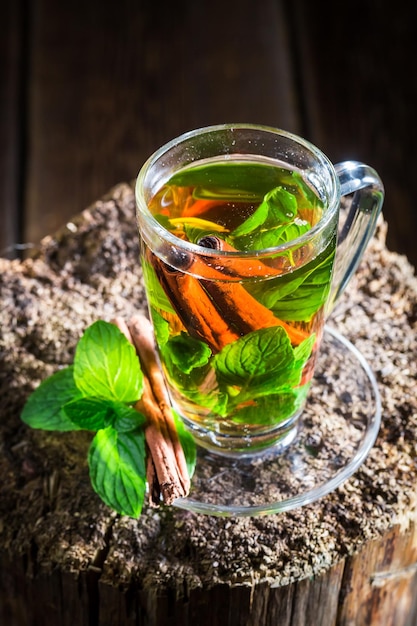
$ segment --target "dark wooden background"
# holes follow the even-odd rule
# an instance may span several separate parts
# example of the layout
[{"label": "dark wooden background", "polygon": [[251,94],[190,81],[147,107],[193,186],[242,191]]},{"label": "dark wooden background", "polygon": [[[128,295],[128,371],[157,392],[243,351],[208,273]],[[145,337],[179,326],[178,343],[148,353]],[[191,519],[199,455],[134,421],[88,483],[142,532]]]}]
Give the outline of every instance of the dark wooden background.
[{"label": "dark wooden background", "polygon": [[152,0],[3,0],[0,10],[2,30],[0,48],[0,254],[13,256],[16,243],[36,243],[119,182],[133,180],[146,157],[164,142],[189,129],[208,124],[227,122],[251,122],[276,126],[303,135],[324,150],[334,162],[350,158],[366,161],[378,170],[386,186],[385,216],[389,224],[389,247],[405,254],[417,266],[417,212],[412,204],[417,175],[415,107],[417,100],[417,13],[415,3],[352,0],[347,4],[302,0],[181,0],[163,3]]}]

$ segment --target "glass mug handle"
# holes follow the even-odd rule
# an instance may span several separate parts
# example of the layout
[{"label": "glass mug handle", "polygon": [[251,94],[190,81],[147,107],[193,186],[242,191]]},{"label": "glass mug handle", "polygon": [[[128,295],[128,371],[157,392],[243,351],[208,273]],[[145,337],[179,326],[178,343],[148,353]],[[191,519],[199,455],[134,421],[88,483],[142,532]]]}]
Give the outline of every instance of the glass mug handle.
[{"label": "glass mug handle", "polygon": [[341,197],[352,195],[351,203],[344,221],[339,226],[335,263],[332,284],[332,290],[330,295],[327,314],[329,313],[344,290],[357,268],[370,239],[374,233],[384,198],[384,186],[376,171],[366,164],[356,161],[346,161],[335,165],[335,170],[339,180]]}]

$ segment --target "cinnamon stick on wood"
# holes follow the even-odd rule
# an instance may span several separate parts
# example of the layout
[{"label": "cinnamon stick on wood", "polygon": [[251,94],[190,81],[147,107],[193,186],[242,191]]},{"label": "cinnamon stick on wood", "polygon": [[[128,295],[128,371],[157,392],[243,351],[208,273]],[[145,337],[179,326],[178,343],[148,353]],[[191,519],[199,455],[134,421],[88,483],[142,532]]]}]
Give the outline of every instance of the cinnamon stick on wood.
[{"label": "cinnamon stick on wood", "polygon": [[158,504],[160,493],[165,504],[171,504],[177,498],[188,495],[190,484],[185,458],[176,430],[163,377],[158,365],[152,327],[149,321],[145,316],[137,315],[127,323],[119,317],[112,321],[136,348],[144,376],[144,390],[141,398],[134,407],[146,416],[145,437],[150,455],[147,464],[147,477],[151,504]]},{"label": "cinnamon stick on wood", "polygon": [[157,355],[153,331],[151,323],[144,315],[137,314],[129,320],[129,329],[132,335],[133,341],[146,374],[148,376],[152,389],[154,395],[164,419],[170,438],[175,455],[181,480],[183,484],[184,490],[188,493],[190,486],[190,481],[184,454],[182,447],[179,441],[175,425],[167,391]]}]

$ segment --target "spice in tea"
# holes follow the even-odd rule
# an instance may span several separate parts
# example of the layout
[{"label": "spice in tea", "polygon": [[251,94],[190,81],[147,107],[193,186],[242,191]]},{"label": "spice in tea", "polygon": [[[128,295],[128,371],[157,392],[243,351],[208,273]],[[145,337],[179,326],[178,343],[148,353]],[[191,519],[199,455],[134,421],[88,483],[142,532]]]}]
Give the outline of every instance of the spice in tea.
[{"label": "spice in tea", "polygon": [[162,226],[178,238],[199,246],[200,255],[194,255],[192,247],[179,251],[172,245],[166,255],[152,250],[142,241],[142,261],[150,308],[162,364],[175,408],[186,420],[232,436],[262,432],[286,421],[301,409],[309,387],[313,365],[324,322],[324,306],[330,287],[336,236],[318,252],[305,236],[322,219],[323,203],[314,189],[298,172],[268,163],[252,161],[222,161],[214,160],[179,171],[156,193],[149,204],[150,211]]}]

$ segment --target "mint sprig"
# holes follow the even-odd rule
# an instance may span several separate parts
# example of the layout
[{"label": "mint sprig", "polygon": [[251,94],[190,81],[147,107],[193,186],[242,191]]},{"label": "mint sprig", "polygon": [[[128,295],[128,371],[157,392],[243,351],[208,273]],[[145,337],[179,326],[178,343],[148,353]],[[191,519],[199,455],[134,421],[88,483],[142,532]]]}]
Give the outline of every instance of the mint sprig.
[{"label": "mint sprig", "polygon": [[78,427],[72,422],[63,409],[64,405],[68,402],[82,397],[82,394],[77,387],[74,380],[73,369],[73,365],[58,371],[42,382],[38,388],[30,395],[24,407],[20,418],[27,424],[36,429],[66,431],[76,430]]},{"label": "mint sprig", "polygon": [[[90,445],[87,459],[92,487],[103,501],[118,513],[136,518],[140,516],[146,492],[146,452],[144,431],[145,417],[132,406],[140,399],[143,391],[143,373],[134,347],[114,324],[99,320],[87,328],[77,345],[73,365],[63,368],[44,380],[28,398],[21,415],[22,421],[32,428],[55,431],[87,430],[96,433]],[[194,440],[188,432],[180,426],[177,416],[178,436],[183,447],[190,476],[194,470],[196,457]]]},{"label": "mint sprig", "polygon": [[[290,339],[285,329],[279,326],[272,326],[254,331],[225,346],[221,351],[209,360],[204,350],[206,346],[200,341],[183,334],[173,338],[166,342],[162,350],[165,366],[169,376],[181,393],[191,401],[205,407],[214,415],[226,418],[232,422],[254,425],[264,425],[277,424],[302,407],[310,383],[302,384],[302,376],[304,368],[311,355],[316,339],[315,333],[308,337],[297,346],[292,348]],[[193,350],[195,357],[192,367],[188,362],[186,369],[179,355],[179,346],[184,355]],[[210,379],[210,388],[206,386]]]},{"label": "mint sprig", "polygon": [[254,213],[235,229],[228,238],[230,242],[236,249],[245,250],[249,249],[260,250],[275,247],[298,238],[310,229],[310,225],[298,216],[297,197],[280,185],[265,195],[263,200]]}]

